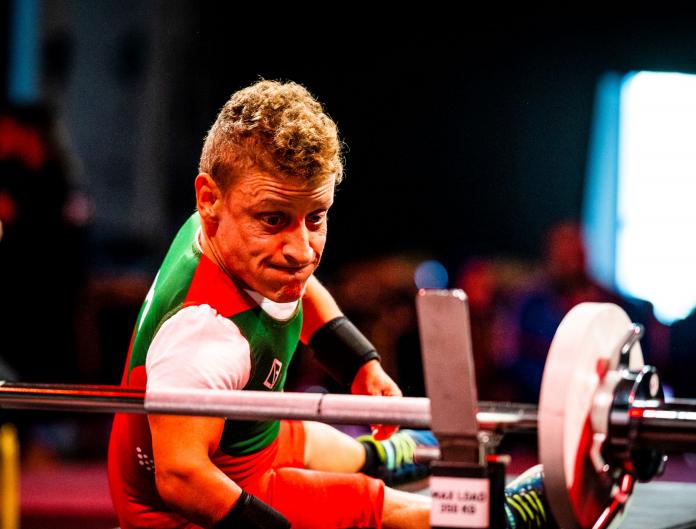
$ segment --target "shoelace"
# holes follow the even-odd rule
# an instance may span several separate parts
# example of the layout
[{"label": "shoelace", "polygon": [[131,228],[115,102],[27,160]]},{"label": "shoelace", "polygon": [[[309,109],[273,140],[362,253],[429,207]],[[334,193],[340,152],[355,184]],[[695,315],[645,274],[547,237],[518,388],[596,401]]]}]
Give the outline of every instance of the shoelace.
[{"label": "shoelace", "polygon": [[[523,489],[512,494],[506,494],[505,501],[505,507],[510,529],[540,529],[545,527],[547,519],[544,506],[536,491],[531,489]],[[524,526],[517,525],[519,520]],[[511,510],[514,509],[514,514]]]},{"label": "shoelace", "polygon": [[398,432],[393,435],[391,440],[394,448],[394,457],[393,466],[387,466],[392,470],[396,468],[399,468],[405,464],[414,464],[414,457],[417,444],[413,438],[409,434]]}]

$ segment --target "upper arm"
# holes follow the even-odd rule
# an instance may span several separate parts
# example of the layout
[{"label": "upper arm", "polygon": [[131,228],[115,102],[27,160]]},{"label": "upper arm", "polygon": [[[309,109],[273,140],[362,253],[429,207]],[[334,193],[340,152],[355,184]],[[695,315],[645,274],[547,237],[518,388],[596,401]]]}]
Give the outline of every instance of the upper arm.
[{"label": "upper arm", "polygon": [[303,307],[303,324],[301,332],[301,342],[307,344],[314,333],[324,324],[333,319],[343,315],[336,302],[327,289],[312,275],[307,283],[304,295],[302,299]]},{"label": "upper arm", "polygon": [[224,426],[224,419],[214,418],[156,415],[148,416],[152,435],[156,485],[161,498],[168,505],[188,519],[202,526],[211,526],[223,518],[229,511],[241,493],[241,488],[212,463],[210,456],[217,448]]},{"label": "upper arm", "polygon": [[[147,391],[170,388],[211,389],[241,389],[248,381],[251,363],[249,345],[232,322],[220,316],[208,305],[185,307],[164,323],[157,333],[150,346],[146,362],[147,380]],[[208,465],[211,455],[217,448],[224,426],[224,419],[218,418],[168,415],[149,415],[149,420],[156,467],[161,474],[164,470],[182,472],[198,465]]]},{"label": "upper arm", "polygon": [[195,417],[171,415],[148,415],[152,438],[152,443],[157,471],[180,472],[187,471],[199,466],[208,464],[211,456],[217,448],[224,428],[224,419],[212,417]]},{"label": "upper arm", "polygon": [[[248,382],[251,364],[249,345],[234,324],[206,305],[184,308],[164,323],[151,343],[146,361],[147,391],[171,388],[240,389]],[[225,424],[224,418],[168,415],[148,415],[150,428],[157,488],[162,499],[175,510],[199,525],[209,526],[218,521],[229,511],[241,492],[240,488],[212,463],[211,457],[218,447]]]},{"label": "upper arm", "polygon": [[251,368],[251,359],[248,341],[242,336],[238,328],[229,320],[221,316],[208,305],[185,307],[165,322],[158,331],[149,347],[146,364],[148,390],[156,388],[225,389],[242,389],[247,383]]}]

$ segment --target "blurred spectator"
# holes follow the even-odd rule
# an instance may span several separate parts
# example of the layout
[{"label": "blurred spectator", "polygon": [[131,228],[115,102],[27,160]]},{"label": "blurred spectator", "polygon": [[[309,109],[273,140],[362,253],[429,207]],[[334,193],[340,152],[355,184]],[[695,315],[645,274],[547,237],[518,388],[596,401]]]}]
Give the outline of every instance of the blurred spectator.
[{"label": "blurred spectator", "polygon": [[474,258],[467,262],[461,269],[456,279],[456,287],[461,289],[466,293],[468,300],[471,326],[472,344],[476,375],[476,380],[479,398],[483,400],[491,400],[496,398],[494,387],[496,379],[495,357],[494,346],[496,311],[496,278],[492,263],[482,258]]},{"label": "blurred spectator", "polygon": [[58,132],[53,114],[45,106],[33,105],[0,109],[0,222],[3,228],[0,249],[0,358],[24,380],[32,382],[74,381],[80,376],[75,354],[75,310],[84,275],[85,239],[84,226],[88,215],[86,199],[73,188],[74,166]]},{"label": "blurred spectator", "polygon": [[425,396],[425,386],[415,304],[416,287],[414,278],[417,266],[425,260],[416,256],[404,255],[393,255],[380,258],[345,268],[342,275],[342,287],[333,290],[335,296],[340,300],[347,313],[366,334],[375,345],[382,358],[382,362],[387,372],[396,380],[405,396]]},{"label": "blurred spectator", "polygon": [[575,222],[564,222],[552,226],[547,234],[544,245],[544,272],[521,297],[518,316],[518,342],[516,364],[516,379],[522,400],[530,402],[538,401],[541,382],[545,360],[553,337],[563,317],[576,305],[583,302],[610,302],[622,307],[633,321],[642,324],[646,329],[641,344],[646,361],[660,368],[665,368],[668,346],[668,328],[657,321],[654,315],[652,306],[649,302],[619,295],[594,281],[588,274],[585,249],[580,226]]},{"label": "blurred spectator", "polygon": [[468,298],[471,327],[473,353],[475,366],[478,395],[481,400],[489,400],[506,401],[517,400],[514,384],[510,384],[510,337],[515,335],[509,316],[510,287],[505,268],[505,263],[481,257],[474,257],[465,262],[460,268],[454,286],[463,290]]},{"label": "blurred spectator", "polygon": [[77,358],[83,378],[91,383],[110,384],[119,384],[121,379],[121,370],[129,344],[134,323],[143,300],[146,296],[153,278],[148,273],[136,271],[122,271],[111,273],[96,272],[91,266],[75,317],[80,331],[77,337]]}]

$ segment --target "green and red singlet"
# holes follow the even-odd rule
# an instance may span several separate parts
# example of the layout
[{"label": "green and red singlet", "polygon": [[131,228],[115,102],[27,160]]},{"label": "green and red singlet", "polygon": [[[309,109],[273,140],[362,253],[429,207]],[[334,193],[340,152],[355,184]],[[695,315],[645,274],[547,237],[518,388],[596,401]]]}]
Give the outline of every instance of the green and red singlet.
[{"label": "green and red singlet", "polygon": [[[291,359],[298,344],[302,322],[301,302],[286,305],[284,318],[273,317],[264,309],[268,301],[240,288],[213,262],[203,254],[197,240],[201,220],[196,212],[182,227],[173,242],[154,281],[138,316],[121,385],[136,388],[157,386],[282,391]],[[109,450],[109,476],[115,503],[126,509],[142,510],[138,516],[146,516],[149,509],[165,508],[155,488],[151,441],[147,416],[119,414],[115,418]],[[240,482],[262,470],[266,451],[269,466],[274,454],[272,445],[279,432],[279,421],[226,421],[219,449],[212,459],[214,463]],[[248,468],[243,463],[247,454],[260,454]]]}]

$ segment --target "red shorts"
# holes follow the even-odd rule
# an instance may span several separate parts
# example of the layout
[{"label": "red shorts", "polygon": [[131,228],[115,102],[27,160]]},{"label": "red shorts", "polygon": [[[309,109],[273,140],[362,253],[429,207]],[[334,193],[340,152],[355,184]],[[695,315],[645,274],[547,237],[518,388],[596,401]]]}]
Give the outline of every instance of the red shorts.
[{"label": "red shorts", "polygon": [[359,473],[340,473],[309,470],[303,468],[305,439],[303,424],[298,421],[282,421],[278,442],[278,452],[269,470],[243,488],[271,505],[289,519],[294,529],[308,529],[381,528],[382,511],[384,500],[384,483]]},{"label": "red shorts", "polygon": [[[304,469],[305,432],[301,421],[282,421],[278,438],[273,444],[257,453],[240,457],[231,457],[218,452],[212,459],[216,465],[247,492],[256,496],[282,513],[292,524],[293,529],[316,529],[381,528],[382,512],[384,500],[384,482],[356,473],[341,473],[317,471]],[[127,458],[118,458],[115,450],[109,462],[113,499],[122,527],[195,529],[199,526],[187,522],[163,504],[157,493],[152,473],[146,474],[148,481],[123,480],[121,476],[127,468]],[[141,465],[134,465],[141,471]]]}]

